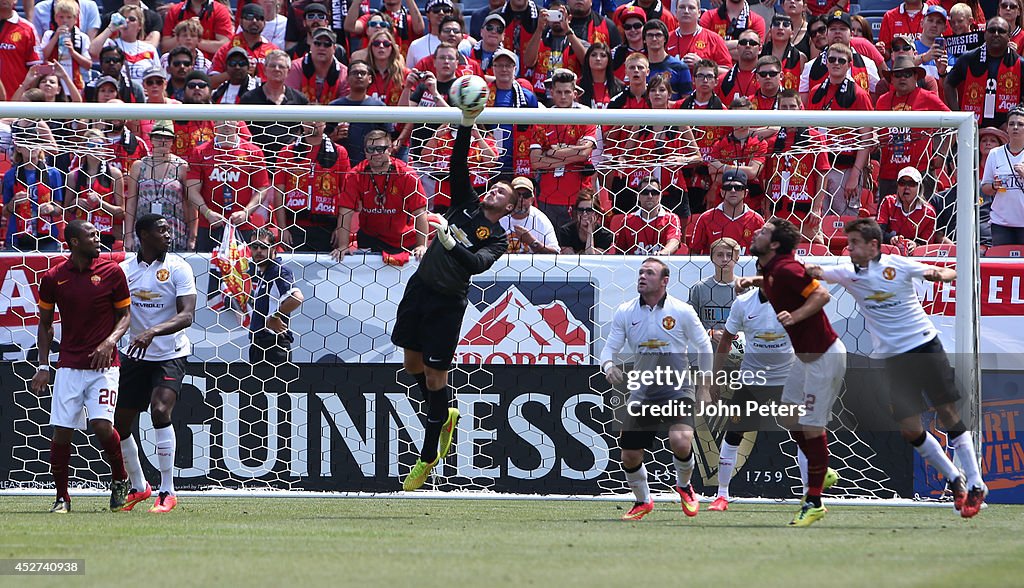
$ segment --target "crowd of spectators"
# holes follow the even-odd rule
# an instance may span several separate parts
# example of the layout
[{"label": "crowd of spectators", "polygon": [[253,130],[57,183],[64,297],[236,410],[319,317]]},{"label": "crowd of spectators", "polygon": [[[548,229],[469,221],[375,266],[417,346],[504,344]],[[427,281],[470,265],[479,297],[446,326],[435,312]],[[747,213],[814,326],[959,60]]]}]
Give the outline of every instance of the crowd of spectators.
[{"label": "crowd of spectators", "polygon": [[[321,3],[307,0],[193,0],[160,5],[127,0],[120,7],[91,0],[25,0],[19,13],[13,0],[0,0],[0,99],[13,101],[175,104],[340,105],[372,108],[447,106],[448,89],[461,74],[484,75],[490,87],[489,107],[627,109],[973,111],[980,128],[981,246],[1024,245],[1024,44],[1021,0],[1000,0],[994,15],[974,3],[908,0],[886,12],[876,40],[866,19],[848,14],[848,0],[782,0],[776,13],[735,0],[702,11],[698,0],[634,0],[618,6],[609,0],[495,0],[469,16],[450,0],[394,0]],[[708,254],[710,243],[727,236],[746,248],[763,220],[776,215],[793,220],[813,250],[841,253],[841,223],[857,216],[877,217],[893,250],[907,255],[924,246],[952,246],[955,238],[955,140],[934,130],[891,127],[848,129],[591,125],[565,123],[551,126],[503,125],[476,127],[469,155],[474,186],[506,180],[521,194],[521,205],[506,221],[511,253]],[[212,251],[228,221],[249,237],[265,226],[295,251],[331,252],[337,260],[358,249],[380,252],[395,264],[421,254],[428,238],[425,213],[447,209],[449,159],[454,133],[447,125],[167,120],[46,120],[0,119],[0,171],[3,175],[2,244],[9,251],[57,251],[64,222],[87,218],[100,229],[105,248],[133,248],[133,218],[151,211],[171,217],[175,250]]]}]

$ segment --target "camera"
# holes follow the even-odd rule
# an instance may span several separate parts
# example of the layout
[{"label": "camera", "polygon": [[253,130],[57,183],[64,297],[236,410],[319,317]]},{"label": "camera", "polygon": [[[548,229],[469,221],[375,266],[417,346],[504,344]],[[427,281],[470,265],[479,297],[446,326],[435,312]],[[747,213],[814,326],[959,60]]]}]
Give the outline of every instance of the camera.
[{"label": "camera", "polygon": [[563,18],[563,13],[559,10],[550,9],[546,11],[547,17],[547,22],[561,22]]}]

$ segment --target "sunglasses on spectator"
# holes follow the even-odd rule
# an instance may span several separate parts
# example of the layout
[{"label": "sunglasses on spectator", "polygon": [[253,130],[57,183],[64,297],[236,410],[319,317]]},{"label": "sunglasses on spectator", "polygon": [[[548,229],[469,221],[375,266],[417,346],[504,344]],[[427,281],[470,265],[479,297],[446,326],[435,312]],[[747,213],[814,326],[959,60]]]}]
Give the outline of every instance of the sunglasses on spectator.
[{"label": "sunglasses on spectator", "polygon": [[[170,63],[171,66],[176,67],[190,67],[194,64],[190,61],[175,61]],[[116,60],[119,61],[121,60]]]},{"label": "sunglasses on spectator", "polygon": [[825,34],[826,30],[827,30],[826,27],[819,27],[808,31],[811,36],[816,36],[820,35]]},{"label": "sunglasses on spectator", "polygon": [[305,13],[304,18],[307,20],[326,20],[327,18],[326,13],[316,12],[310,13]]},{"label": "sunglasses on spectator", "polygon": [[448,14],[453,12],[453,9],[451,7],[443,6],[436,6],[431,8],[429,12],[435,14],[442,14],[440,13]]},{"label": "sunglasses on spectator", "polygon": [[250,249],[257,250],[270,250],[272,247],[268,244],[257,242],[253,242],[255,243],[250,244]]},{"label": "sunglasses on spectator", "polygon": [[377,48],[390,48],[394,45],[390,41],[386,40],[376,40],[371,43],[371,46]]},{"label": "sunglasses on spectator", "polygon": [[850,62],[848,58],[842,57],[829,56],[827,60],[829,64],[836,64],[845,65]]},{"label": "sunglasses on spectator", "polygon": [[242,15],[242,20],[257,21],[265,21],[265,17],[253,14]]},{"label": "sunglasses on spectator", "polygon": [[630,30],[641,30],[645,24],[641,22],[635,22],[632,24],[624,24],[623,29],[627,31]]},{"label": "sunglasses on spectator", "polygon": [[386,21],[378,20],[372,20],[367,22],[367,26],[370,27],[389,29],[391,28],[391,24]]},{"label": "sunglasses on spectator", "polygon": [[740,192],[746,190],[746,186],[739,184],[729,184],[722,187],[723,192]]},{"label": "sunglasses on spectator", "polygon": [[1009,34],[1009,30],[1005,28],[997,27],[990,27],[986,29],[986,32],[999,35],[1005,35]]},{"label": "sunglasses on spectator", "polygon": [[105,58],[101,61],[105,64],[123,63],[123,59],[118,57],[107,57],[109,58]]},{"label": "sunglasses on spectator", "polygon": [[333,43],[329,41],[320,41],[318,40],[313,42],[313,45],[317,47],[325,48],[329,48],[334,47],[334,43]]},{"label": "sunglasses on spectator", "polygon": [[494,33],[503,33],[505,29],[503,26],[495,24],[487,24],[484,28],[486,31]]},{"label": "sunglasses on spectator", "polygon": [[780,72],[773,70],[771,71],[760,71],[756,72],[758,77],[765,78],[773,78],[779,76]]},{"label": "sunglasses on spectator", "polygon": [[902,187],[911,186],[917,186],[919,183],[911,179],[901,179],[897,181],[897,185]]},{"label": "sunglasses on spectator", "polygon": [[367,70],[360,69],[358,70],[349,70],[348,75],[353,77],[357,77],[370,76],[371,72]]},{"label": "sunglasses on spectator", "polygon": [[144,80],[143,82],[145,86],[157,86],[162,85],[166,82],[163,78],[157,77],[151,77]]},{"label": "sunglasses on spectator", "polygon": [[781,20],[776,20],[772,21],[772,28],[788,28],[792,26],[792,20],[783,20],[779,19]]},{"label": "sunglasses on spectator", "polygon": [[751,39],[741,39],[737,41],[738,45],[743,46],[756,46],[760,44],[758,41]]},{"label": "sunglasses on spectator", "polygon": [[441,29],[441,31],[440,32],[448,34],[459,34],[461,33],[461,29],[457,27],[448,27]]},{"label": "sunglasses on spectator", "polygon": [[892,72],[892,77],[897,78],[907,78],[916,77],[916,72],[913,70],[899,70]]},{"label": "sunglasses on spectator", "polygon": [[596,213],[596,209],[592,207],[580,207],[578,206],[574,208],[577,213],[581,214]]},{"label": "sunglasses on spectator", "polygon": [[248,60],[232,60],[225,63],[229,67],[248,67],[249,65]]},{"label": "sunglasses on spectator", "polygon": [[648,189],[641,190],[639,193],[641,195],[656,195],[660,194],[660,191],[655,189],[648,188]]},{"label": "sunglasses on spectator", "polygon": [[365,152],[373,154],[382,154],[388,151],[389,147],[382,145],[380,146],[369,146],[365,147]]},{"label": "sunglasses on spectator", "polygon": [[892,50],[895,51],[908,51],[912,50],[911,46],[907,44],[901,44],[895,44],[892,46]]},{"label": "sunglasses on spectator", "polygon": [[1010,10],[1017,10],[1019,9],[1018,5],[1011,3],[1001,3],[999,6],[1000,8]]},{"label": "sunglasses on spectator", "polygon": [[209,87],[208,83],[204,81],[193,81],[186,84],[186,89],[205,89]]},{"label": "sunglasses on spectator", "polygon": [[697,80],[702,81],[712,81],[717,79],[717,76],[714,74],[702,74],[698,73],[693,77]]}]

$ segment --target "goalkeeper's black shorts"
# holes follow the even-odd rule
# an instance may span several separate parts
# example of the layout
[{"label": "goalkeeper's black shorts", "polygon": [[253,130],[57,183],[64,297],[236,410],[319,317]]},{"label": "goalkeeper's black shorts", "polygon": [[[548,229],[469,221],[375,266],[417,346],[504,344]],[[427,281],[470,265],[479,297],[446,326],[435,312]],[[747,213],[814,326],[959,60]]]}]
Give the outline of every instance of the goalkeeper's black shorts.
[{"label": "goalkeeper's black shorts", "polygon": [[407,284],[406,289],[397,311],[396,323],[391,336],[392,342],[398,347],[422,353],[424,364],[437,370],[446,370],[451,368],[458,343],[463,319],[468,303],[467,297],[455,297],[439,293],[427,286],[415,273]]}]

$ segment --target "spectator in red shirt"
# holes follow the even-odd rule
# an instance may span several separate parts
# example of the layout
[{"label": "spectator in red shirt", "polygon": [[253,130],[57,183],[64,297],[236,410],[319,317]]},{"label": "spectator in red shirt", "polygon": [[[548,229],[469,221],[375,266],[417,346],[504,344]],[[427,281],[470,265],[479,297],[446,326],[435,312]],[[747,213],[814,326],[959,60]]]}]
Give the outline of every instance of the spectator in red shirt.
[{"label": "spectator in red shirt", "polygon": [[[702,60],[695,66],[694,77],[695,92],[681,102],[679,109],[716,110],[723,110],[727,108],[715,92],[719,69],[713,61]],[[698,214],[707,209],[706,196],[711,187],[710,172],[705,164],[684,170],[688,191],[689,207],[692,215]],[[712,146],[729,131],[728,127],[704,127],[694,134],[701,157],[705,162],[710,160]]]},{"label": "spectator in red shirt", "polygon": [[625,69],[626,60],[633,54],[646,54],[646,49],[644,39],[643,27],[646,22],[646,15],[642,8],[632,7],[627,9],[616,12],[616,21],[623,34],[622,42],[617,46],[611,48],[611,59],[609,70],[614,72],[616,78],[628,82],[628,74]]},{"label": "spectator in red shirt", "polygon": [[[596,127],[592,125],[561,124],[548,126],[538,126],[536,138],[531,147],[530,157],[533,170],[540,173],[540,192],[537,206],[552,222],[554,226],[561,226],[571,221],[569,209],[575,202],[575,197],[581,189],[593,187],[593,168],[590,157],[596,143]],[[575,103],[577,89],[575,73],[560,67],[545,83],[553,103],[553,108],[585,108]]]},{"label": "spectator in red shirt", "polygon": [[745,0],[725,0],[715,9],[705,11],[700,18],[700,24],[724,38],[730,51],[737,57],[737,45],[741,34],[746,31],[752,31],[757,34],[759,41],[764,41],[766,34],[766,26],[763,17],[751,10],[750,4]]},{"label": "spectator in red shirt", "polygon": [[203,27],[203,36],[199,43],[199,48],[208,58],[212,58],[221,47],[228,42],[234,31],[230,8],[226,5],[216,0],[186,0],[170,6],[165,13],[161,48],[164,52],[175,48],[176,40],[173,33],[176,25],[180,22],[194,17],[198,18]]},{"label": "spectator in red shirt", "polygon": [[340,215],[336,240],[338,248],[331,253],[334,259],[340,262],[352,247],[350,236],[354,213],[359,213],[358,247],[391,255],[401,255],[409,251],[418,261],[426,250],[427,225],[425,192],[417,174],[408,164],[391,156],[392,140],[385,131],[373,130],[364,137],[365,159],[349,172],[339,199]]},{"label": "spectator in red shirt", "polygon": [[764,44],[761,56],[774,56],[780,61],[781,75],[779,82],[781,87],[785,89],[791,88],[796,90],[799,86],[799,79],[807,60],[807,56],[799,51],[792,42],[794,36],[793,21],[788,15],[776,13],[772,18],[769,33],[769,38]]},{"label": "spectator in red shirt", "polygon": [[654,19],[660,20],[665,23],[668,29],[672,30],[678,27],[678,23],[670,8],[669,3],[662,0],[634,0],[620,6],[616,9],[613,17],[615,21],[622,22],[621,13],[634,7],[642,9],[646,16],[647,21]]},{"label": "spectator in red shirt", "polygon": [[422,36],[425,29],[423,16],[414,0],[383,0],[382,11],[386,13],[390,20],[385,20],[382,13],[371,13],[360,15],[358,1],[350,7],[344,21],[344,29],[351,39],[361,39],[361,44],[365,47],[370,37],[377,29],[369,25],[383,20],[388,24],[387,29],[392,32],[399,45],[399,53],[405,56],[412,41]]},{"label": "spectator in red shirt", "polygon": [[722,72],[731,67],[733,60],[728,46],[722,36],[718,35],[715,31],[701,26],[698,21],[700,14],[700,4],[698,0],[678,0],[676,8],[676,16],[679,23],[678,28],[671,31],[666,46],[666,50],[669,54],[683,60],[692,72],[700,60],[708,59],[717,63]]},{"label": "spectator in red shirt", "polygon": [[757,88],[754,71],[761,49],[761,40],[754,31],[749,30],[740,33],[737,50],[738,56],[734,66],[719,78],[718,94],[724,104],[730,104],[734,98],[750,96]]},{"label": "spectator in red shirt", "polygon": [[[717,186],[723,183],[722,174],[727,171],[741,170],[749,181],[748,204],[755,210],[761,210],[764,191],[760,178],[768,149],[767,143],[754,134],[750,126],[735,126],[726,136],[719,140],[712,146],[708,166],[713,182],[707,198],[709,204],[717,203],[720,197],[717,191]],[[730,105],[729,110],[756,110],[748,97],[735,98]]]},{"label": "spectator in red shirt", "polygon": [[682,243],[682,233],[678,216],[661,205],[662,189],[659,180],[650,176],[641,181],[639,189],[638,208],[626,215],[622,227],[615,232],[615,246],[618,253],[629,255],[670,255],[676,253]]},{"label": "spectator in red shirt", "polygon": [[[931,138],[935,131],[905,127],[890,127],[880,129],[881,157],[878,186],[879,197],[895,193],[896,189],[897,171],[906,166],[921,169],[941,171],[943,157],[935,155],[935,146]],[[897,56],[891,69],[884,74],[891,83],[892,89],[878,99],[876,109],[882,111],[906,112],[919,111],[949,111],[948,107],[935,93],[922,89],[918,85],[925,75],[924,69],[915,65],[912,56]],[[932,194],[935,183],[935,174],[928,173],[922,188],[922,196],[927,199]]]},{"label": "spectator in red shirt", "polygon": [[213,58],[209,73],[214,89],[228,78],[226,63],[226,55],[232,47],[240,47],[244,49],[249,57],[251,73],[261,80],[266,82],[265,59],[267,54],[276,49],[281,49],[272,43],[265,41],[262,35],[265,25],[265,12],[260,4],[248,4],[242,10],[242,17],[241,32],[232,37],[229,41],[217,51]]},{"label": "spectator in red shirt", "polygon": [[29,67],[42,61],[37,52],[37,39],[35,29],[28,20],[21,18],[14,10],[15,0],[0,0],[0,68],[0,77],[6,97],[12,96],[19,87],[27,75]]},{"label": "spectator in red shirt", "polygon": [[758,87],[749,97],[756,110],[777,110],[781,89],[782,65],[779,59],[773,55],[762,55],[758,60],[755,67],[755,74]]},{"label": "spectator in red shirt", "polygon": [[334,52],[336,37],[328,28],[321,27],[314,30],[310,49],[306,54],[293,60],[286,78],[286,85],[298,91],[312,104],[325,105],[348,94],[348,74],[347,67],[338,61]]},{"label": "spectator in red shirt", "polygon": [[914,248],[918,245],[940,242],[952,242],[935,231],[937,214],[932,206],[921,196],[922,178],[920,171],[913,167],[908,166],[900,170],[895,194],[886,196],[882,201],[878,211],[877,220],[883,231],[884,243],[898,246],[904,254],[912,254]]},{"label": "spectator in red shirt", "polygon": [[891,49],[892,38],[896,35],[918,35],[921,31],[922,23],[924,16],[924,4],[922,0],[907,0],[888,10],[883,16],[876,47],[883,56],[888,56]]},{"label": "spectator in red shirt", "polygon": [[722,237],[734,238],[743,248],[749,247],[756,232],[765,224],[762,216],[748,207],[744,202],[748,184],[747,176],[742,170],[730,169],[725,172],[722,187],[723,199],[720,205],[703,213],[697,218],[696,225],[690,246],[690,254],[710,254],[710,244]]}]

